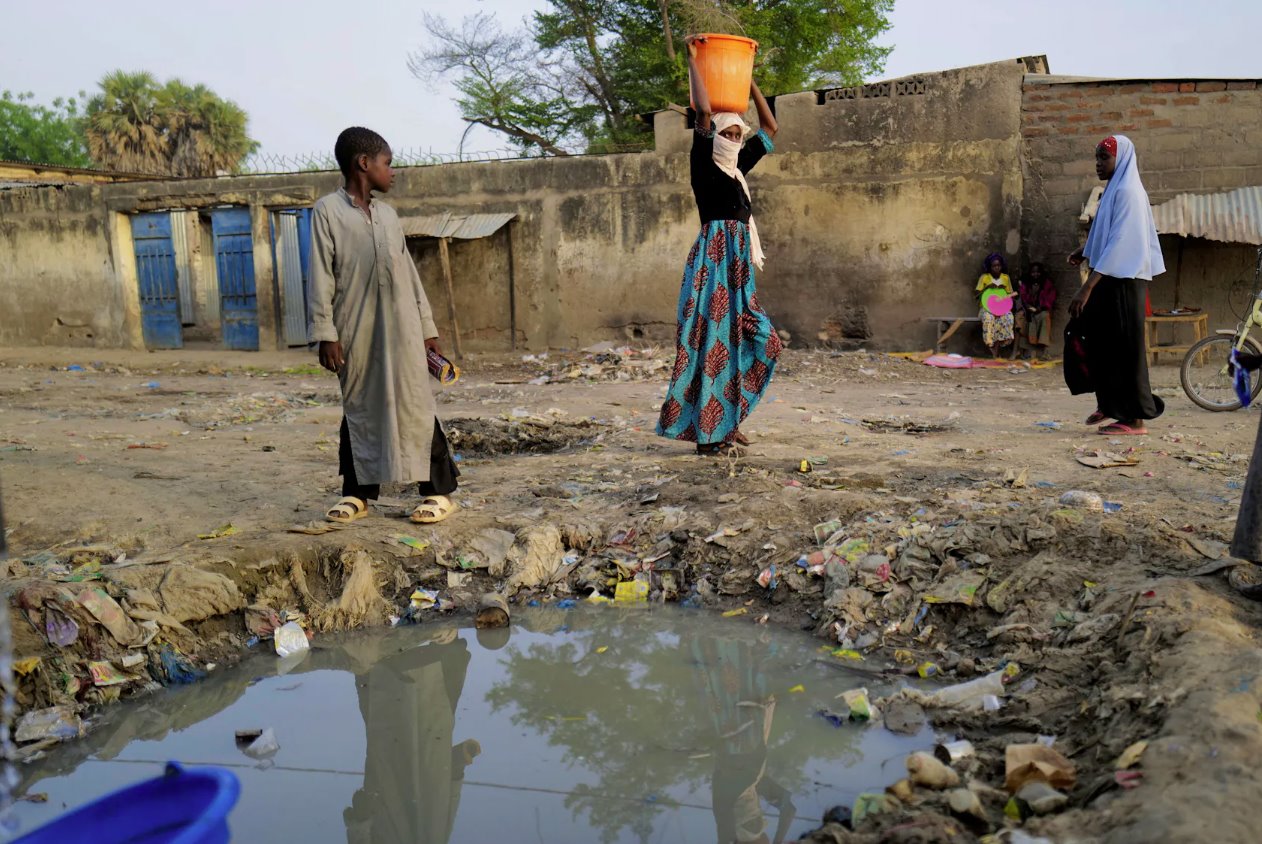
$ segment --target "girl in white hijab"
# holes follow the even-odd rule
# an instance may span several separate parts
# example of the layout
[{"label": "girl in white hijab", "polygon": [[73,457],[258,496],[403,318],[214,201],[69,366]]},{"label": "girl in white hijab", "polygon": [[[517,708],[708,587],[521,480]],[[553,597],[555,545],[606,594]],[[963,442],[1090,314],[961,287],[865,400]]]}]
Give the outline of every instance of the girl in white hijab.
[{"label": "girl in white hijab", "polygon": [[1070,315],[1081,324],[1074,326],[1085,339],[1087,368],[1097,399],[1097,409],[1085,421],[1090,425],[1110,419],[1117,420],[1098,429],[1104,435],[1147,435],[1145,420],[1157,418],[1164,411],[1164,402],[1151,391],[1145,342],[1147,282],[1166,271],[1148,198],[1140,178],[1134,144],[1124,135],[1113,135],[1096,146],[1096,175],[1108,182],[1084,246],[1068,257],[1075,267],[1086,261],[1092,271],[1070,304]]},{"label": "girl in white hijab", "polygon": [[677,353],[672,379],[657,425],[658,435],[695,444],[700,454],[728,454],[749,443],[738,428],[757,405],[770,382],[782,345],[756,294],[755,275],[765,260],[752,212],[751,191],[745,176],[772,148],[778,124],[756,83],[751,83],[750,93],[758,110],[760,128],[755,134],[738,113],[711,113],[709,96],[695,62],[697,37],[688,38],[689,74],[696,120],[690,163],[691,182],[702,227],[686,262],[678,309]]}]

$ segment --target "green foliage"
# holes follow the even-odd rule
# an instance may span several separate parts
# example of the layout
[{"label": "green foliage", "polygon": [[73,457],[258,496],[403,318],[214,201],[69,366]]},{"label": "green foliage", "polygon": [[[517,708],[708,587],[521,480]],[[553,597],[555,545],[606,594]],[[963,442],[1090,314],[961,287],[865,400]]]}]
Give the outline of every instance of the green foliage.
[{"label": "green foliage", "polygon": [[78,108],[78,100],[58,98],[47,105],[33,103],[33,94],[4,91],[0,95],[0,160],[27,161],[71,167],[90,167],[91,163],[81,129],[82,117]]},{"label": "green foliage", "polygon": [[535,13],[520,31],[505,32],[485,13],[465,19],[459,31],[439,17],[426,17],[429,43],[411,56],[410,67],[419,78],[451,75],[460,94],[457,101],[466,120],[503,132],[522,149],[564,155],[567,148],[582,146],[592,153],[651,144],[650,129],[637,116],[688,100],[683,35],[704,32],[743,34],[760,42],[760,54],[756,74],[766,94],[785,93],[825,86],[854,84],[882,70],[890,49],[873,43],[887,29],[891,0],[551,0],[547,10]]},{"label": "green foliage", "polygon": [[237,170],[245,158],[259,145],[247,135],[247,115],[237,104],[219,97],[203,85],[189,86],[175,78],[162,85],[148,72],[129,73],[119,70],[106,75],[100,82],[100,92],[88,100],[85,131],[90,156],[103,167],[123,171],[182,177],[203,177]]}]

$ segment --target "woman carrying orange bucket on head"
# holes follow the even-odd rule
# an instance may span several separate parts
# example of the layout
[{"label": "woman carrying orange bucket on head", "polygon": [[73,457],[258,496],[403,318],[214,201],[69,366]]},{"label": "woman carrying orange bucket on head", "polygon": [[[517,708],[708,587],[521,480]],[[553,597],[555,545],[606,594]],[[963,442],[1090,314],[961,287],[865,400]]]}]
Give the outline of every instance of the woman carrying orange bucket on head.
[{"label": "woman carrying orange bucket on head", "polygon": [[763,266],[763,257],[745,176],[772,148],[778,125],[762,93],[751,79],[749,89],[758,110],[760,129],[755,134],[738,113],[729,112],[712,113],[706,83],[697,65],[697,46],[705,37],[687,38],[690,86],[697,119],[690,160],[691,182],[702,228],[687,258],[677,313],[677,355],[670,386],[656,427],[659,436],[695,443],[698,454],[730,454],[748,442],[738,428],[758,403],[767,388],[781,350],[781,342],[756,296],[755,271]]}]

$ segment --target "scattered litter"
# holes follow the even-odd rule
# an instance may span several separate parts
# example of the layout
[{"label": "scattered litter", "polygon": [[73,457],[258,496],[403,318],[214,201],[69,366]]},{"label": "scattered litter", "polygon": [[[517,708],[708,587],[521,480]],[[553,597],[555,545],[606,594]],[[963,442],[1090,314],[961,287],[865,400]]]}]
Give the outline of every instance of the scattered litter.
[{"label": "scattered litter", "polygon": [[849,716],[851,720],[859,720],[868,721],[875,717],[875,709],[870,702],[867,689],[862,688],[844,692],[838,697],[844,701],[849,710]]},{"label": "scattered litter", "polygon": [[206,672],[196,667],[190,660],[171,644],[167,643],[162,646],[160,653],[160,660],[169,685],[183,685],[193,683],[206,677]]},{"label": "scattered litter", "polygon": [[306,633],[300,625],[295,622],[291,621],[276,629],[274,636],[274,645],[277,654],[282,658],[306,651],[310,648],[310,643]]},{"label": "scattered litter", "polygon": [[1093,511],[1103,511],[1104,505],[1102,497],[1096,493],[1079,490],[1073,490],[1063,493],[1059,500],[1060,504],[1064,506]]},{"label": "scattered litter", "polygon": [[1110,452],[1095,451],[1078,455],[1076,459],[1080,464],[1097,469],[1133,466],[1139,464],[1139,459],[1132,455],[1121,455]]},{"label": "scattered litter", "polygon": [[1062,423],[1054,421],[1040,421],[1035,423],[1035,426],[1047,430],[1055,431],[1063,429]]},{"label": "scattered litter", "polygon": [[928,604],[949,603],[973,606],[977,591],[985,582],[985,575],[973,573],[962,573],[952,577],[941,583],[935,585],[923,595],[922,600]]},{"label": "scattered litter", "polygon": [[958,773],[928,753],[918,752],[910,755],[906,761],[906,766],[910,779],[913,784],[940,790],[957,786],[960,781]]},{"label": "scattered litter", "polygon": [[30,711],[23,715],[16,727],[14,738],[18,743],[24,743],[49,739],[67,740],[80,737],[83,732],[82,722],[72,706],[64,705],[38,710]]},{"label": "scattered litter", "polygon": [[479,609],[475,617],[475,628],[482,629],[502,628],[509,626],[510,620],[509,608],[507,602],[503,596],[493,593],[487,593],[482,596],[479,603]]},{"label": "scattered litter", "polygon": [[347,526],[346,525],[325,521],[313,521],[305,524],[293,525],[288,528],[286,532],[310,535],[319,535],[343,529]]},{"label": "scattered litter", "polygon": [[237,528],[231,524],[226,524],[206,534],[200,534],[196,537],[201,540],[211,540],[234,535],[237,533]]},{"label": "scattered litter", "polygon": [[99,587],[92,587],[79,592],[77,600],[98,622],[107,629],[118,643],[126,647],[140,646],[147,643],[145,631],[126,614],[115,600]]},{"label": "scattered litter", "polygon": [[1146,740],[1142,740],[1127,747],[1115,762],[1115,768],[1119,770],[1123,770],[1131,768],[1138,763],[1150,743]]},{"label": "scattered litter", "polygon": [[1042,782],[1058,789],[1072,789],[1076,782],[1076,771],[1073,763],[1058,752],[1041,744],[1009,744],[1005,751],[1005,788],[1012,794],[1016,794],[1029,782]]},{"label": "scattered litter", "polygon": [[930,702],[938,706],[953,706],[966,707],[982,705],[982,698],[988,695],[995,696],[1003,695],[1005,691],[1003,681],[1005,673],[1002,669],[975,679],[936,690],[927,696]]},{"label": "scattered litter", "polygon": [[748,612],[747,608],[742,607],[735,609],[726,611],[722,613],[722,616],[728,618],[734,617],[746,614]]},{"label": "scattered litter", "polygon": [[263,730],[253,730],[237,731],[235,735],[236,744],[246,756],[258,760],[265,760],[271,758],[280,750],[280,746],[275,736],[273,729],[269,727]]},{"label": "scattered litter", "polygon": [[[1039,781],[1032,781],[1025,785],[1015,794],[1010,803],[1015,802],[1017,806],[1017,818],[1023,820],[1030,814],[1045,815],[1058,811],[1066,806],[1068,802],[1068,797],[1045,782]],[[1005,810],[1005,814],[1011,815],[1010,810]]]},{"label": "scattered litter", "polygon": [[647,603],[650,589],[649,584],[645,581],[637,579],[636,580],[620,582],[616,585],[614,601],[618,604],[642,604]]},{"label": "scattered litter", "polygon": [[939,760],[946,764],[953,764],[961,760],[975,755],[975,749],[971,742],[966,740],[958,740],[939,744],[935,748],[935,754]]},{"label": "scattered litter", "polygon": [[122,673],[107,661],[88,662],[88,668],[95,686],[102,687],[126,684],[134,679]]}]

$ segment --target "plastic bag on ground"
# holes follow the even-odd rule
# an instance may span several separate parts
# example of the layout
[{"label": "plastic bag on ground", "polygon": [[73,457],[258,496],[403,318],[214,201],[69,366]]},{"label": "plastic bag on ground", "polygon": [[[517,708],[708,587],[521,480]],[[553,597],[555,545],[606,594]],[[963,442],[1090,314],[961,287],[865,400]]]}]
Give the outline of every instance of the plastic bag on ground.
[{"label": "plastic bag on ground", "polygon": [[276,630],[274,636],[275,649],[278,655],[283,658],[309,650],[310,644],[305,631],[295,622],[288,622]]}]

